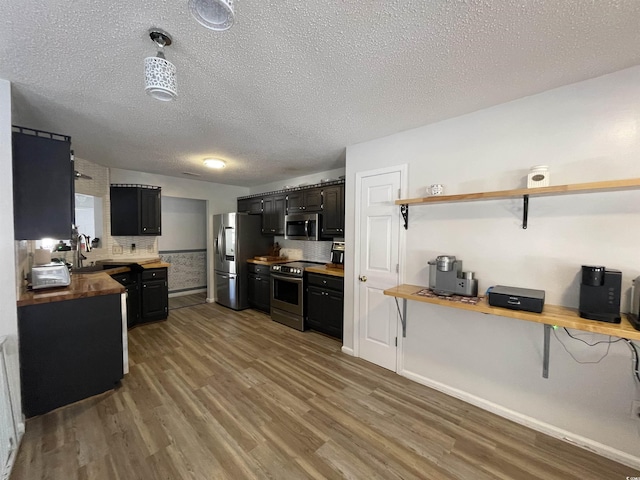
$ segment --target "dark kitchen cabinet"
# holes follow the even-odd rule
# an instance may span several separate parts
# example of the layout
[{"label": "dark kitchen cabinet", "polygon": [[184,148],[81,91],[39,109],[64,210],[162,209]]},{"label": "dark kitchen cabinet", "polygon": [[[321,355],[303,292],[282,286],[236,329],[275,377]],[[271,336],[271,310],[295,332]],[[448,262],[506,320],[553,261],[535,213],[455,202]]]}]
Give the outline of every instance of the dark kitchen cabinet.
[{"label": "dark kitchen cabinet", "polygon": [[287,200],[285,194],[277,194],[263,197],[262,202],[263,207],[262,218],[262,233],[266,235],[284,235],[284,223],[287,207]]},{"label": "dark kitchen cabinet", "polygon": [[161,188],[152,186],[119,184],[111,185],[110,193],[111,213],[111,236],[124,236],[161,235]]},{"label": "dark kitchen cabinet", "polygon": [[251,198],[241,198],[237,200],[237,211],[241,213],[256,214],[262,214],[263,210],[262,197],[253,197]]},{"label": "dark kitchen cabinet", "polygon": [[140,323],[144,323],[152,321],[162,320],[168,318],[168,295],[167,268],[156,268],[152,269],[146,269],[141,272],[141,308]]},{"label": "dark kitchen cabinet", "polygon": [[248,275],[249,279],[248,284],[248,302],[250,307],[270,314],[270,278],[271,280],[269,266],[249,263],[248,266]]},{"label": "dark kitchen cabinet", "polygon": [[320,212],[323,207],[322,188],[310,188],[308,189],[298,190],[289,192],[287,196],[287,213]]},{"label": "dark kitchen cabinet", "polygon": [[12,139],[13,159],[14,231],[14,239],[19,240],[30,240],[46,238],[65,239],[71,238],[71,231],[74,220],[74,169],[71,151],[71,137],[17,127],[13,127]]},{"label": "dark kitchen cabinet", "polygon": [[141,313],[140,304],[140,287],[139,274],[136,272],[127,272],[113,275],[111,277],[125,287],[127,298],[127,325],[129,329],[140,323],[140,317]]},{"label": "dark kitchen cabinet", "polygon": [[307,282],[307,315],[305,328],[309,328],[337,338],[342,339],[343,332],[344,280],[340,277],[331,276],[312,273],[308,273]]},{"label": "dark kitchen cabinet", "polygon": [[323,188],[323,236],[344,237],[344,232],[345,207],[344,204],[344,185],[334,185]]},{"label": "dark kitchen cabinet", "polygon": [[120,293],[18,307],[18,325],[20,356],[20,371],[23,411],[27,417],[32,417],[114,388],[123,377],[123,343]]}]

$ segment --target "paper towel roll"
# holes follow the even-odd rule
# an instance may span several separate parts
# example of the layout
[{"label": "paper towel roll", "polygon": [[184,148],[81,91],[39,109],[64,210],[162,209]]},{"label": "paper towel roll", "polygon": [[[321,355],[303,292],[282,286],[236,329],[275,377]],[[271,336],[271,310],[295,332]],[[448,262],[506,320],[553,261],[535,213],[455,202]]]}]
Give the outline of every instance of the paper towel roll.
[{"label": "paper towel roll", "polygon": [[46,264],[51,262],[51,253],[50,251],[46,249],[40,248],[41,249],[36,249],[34,253],[34,265],[41,265]]}]

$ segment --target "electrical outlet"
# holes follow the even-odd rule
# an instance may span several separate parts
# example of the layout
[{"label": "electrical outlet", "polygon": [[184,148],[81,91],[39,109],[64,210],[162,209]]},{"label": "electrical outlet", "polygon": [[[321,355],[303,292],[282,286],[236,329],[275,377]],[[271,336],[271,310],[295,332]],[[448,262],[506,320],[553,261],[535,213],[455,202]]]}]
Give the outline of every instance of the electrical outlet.
[{"label": "electrical outlet", "polygon": [[147,248],[147,252],[149,253],[153,253],[154,251],[154,246],[152,245],[148,245]]},{"label": "electrical outlet", "polygon": [[114,255],[123,254],[123,247],[119,245],[113,245],[112,250],[112,252]]},{"label": "electrical outlet", "polygon": [[631,415],[633,419],[640,420],[640,400],[634,400],[632,403],[631,411]]}]

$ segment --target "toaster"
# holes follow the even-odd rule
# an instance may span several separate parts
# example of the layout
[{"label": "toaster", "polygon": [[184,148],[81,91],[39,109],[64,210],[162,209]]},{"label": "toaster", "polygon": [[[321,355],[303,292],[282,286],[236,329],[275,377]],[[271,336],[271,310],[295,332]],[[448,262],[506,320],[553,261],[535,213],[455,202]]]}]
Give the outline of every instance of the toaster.
[{"label": "toaster", "polygon": [[70,275],[69,270],[64,263],[48,263],[48,264],[33,266],[31,270],[32,286],[33,290],[48,288],[69,286],[70,282]]}]

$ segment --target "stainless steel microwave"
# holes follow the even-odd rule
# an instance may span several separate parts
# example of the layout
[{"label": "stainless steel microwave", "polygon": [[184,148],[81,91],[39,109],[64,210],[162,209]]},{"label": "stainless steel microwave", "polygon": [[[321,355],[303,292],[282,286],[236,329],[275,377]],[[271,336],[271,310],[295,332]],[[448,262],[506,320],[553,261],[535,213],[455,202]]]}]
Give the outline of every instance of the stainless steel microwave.
[{"label": "stainless steel microwave", "polygon": [[285,216],[285,239],[315,241],[320,240],[321,230],[322,214],[312,213],[310,214],[290,214]]}]

